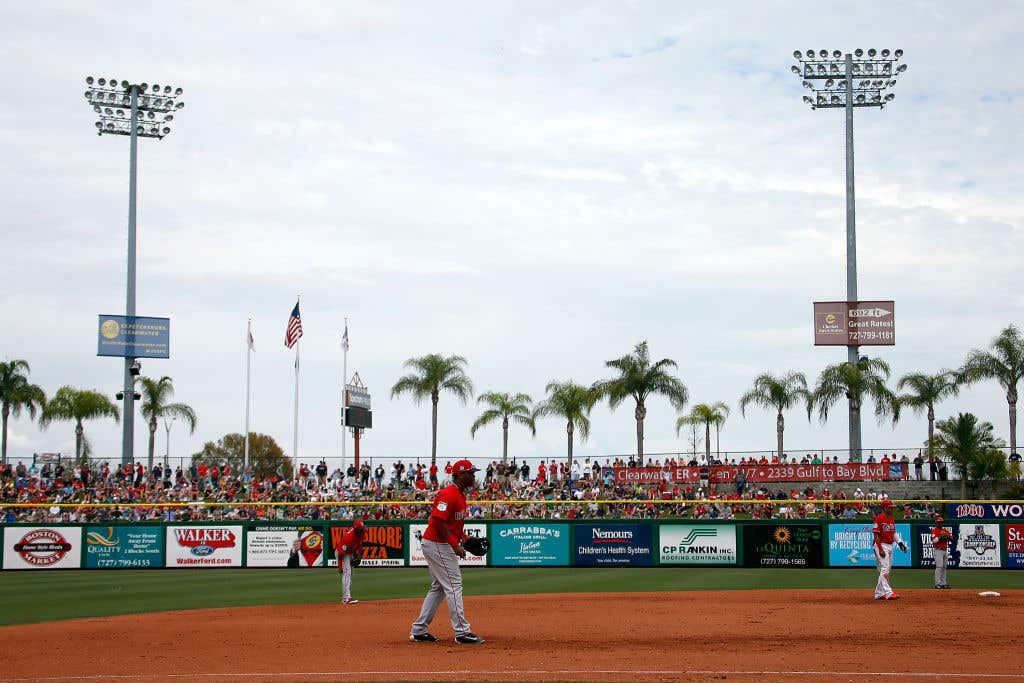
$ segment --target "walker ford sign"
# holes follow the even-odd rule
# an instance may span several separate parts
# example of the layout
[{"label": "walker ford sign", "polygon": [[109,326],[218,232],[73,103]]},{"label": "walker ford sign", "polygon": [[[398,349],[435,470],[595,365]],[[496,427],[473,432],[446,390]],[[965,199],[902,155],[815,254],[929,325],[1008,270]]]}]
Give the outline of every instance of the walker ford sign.
[{"label": "walker ford sign", "polygon": [[860,346],[895,345],[894,301],[873,301],[843,302],[814,302],[814,345]]},{"label": "walker ford sign", "polygon": [[[898,463],[852,463],[836,464],[716,466],[709,467],[709,482],[714,483],[732,482],[740,471],[744,472],[748,482],[835,481],[896,480],[905,478],[905,464]],[[700,467],[640,468],[617,468],[605,468],[604,475],[611,474],[617,483],[657,484],[661,482],[687,484],[700,484]]]}]

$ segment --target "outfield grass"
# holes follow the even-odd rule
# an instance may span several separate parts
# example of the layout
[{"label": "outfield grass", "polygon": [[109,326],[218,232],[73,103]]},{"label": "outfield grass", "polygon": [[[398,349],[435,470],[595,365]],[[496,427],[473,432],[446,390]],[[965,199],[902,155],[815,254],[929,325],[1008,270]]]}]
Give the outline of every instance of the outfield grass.
[{"label": "outfield grass", "polygon": [[[186,569],[161,571],[127,570],[0,572],[0,593],[3,597],[0,626],[83,617],[201,608],[326,602],[339,599],[340,577],[335,569],[303,570],[267,569]],[[668,568],[632,569],[600,568],[474,568],[463,571],[466,595],[568,592],[614,592],[748,589],[853,588],[871,590],[876,582],[874,569],[794,570],[790,569]],[[430,583],[426,568],[358,569],[354,578],[353,595],[363,600],[421,597]],[[1024,589],[1024,572],[987,570],[950,571],[950,581],[954,588],[983,589]],[[898,588],[931,588],[932,570],[896,570],[893,581]]]}]

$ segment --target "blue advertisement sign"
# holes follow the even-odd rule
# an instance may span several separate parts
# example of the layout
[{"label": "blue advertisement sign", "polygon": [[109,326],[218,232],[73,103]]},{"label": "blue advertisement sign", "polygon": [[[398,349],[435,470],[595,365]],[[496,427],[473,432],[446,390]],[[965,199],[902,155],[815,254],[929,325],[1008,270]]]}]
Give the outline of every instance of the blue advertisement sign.
[{"label": "blue advertisement sign", "polygon": [[98,356],[132,357],[137,358],[169,358],[169,319],[134,316],[100,315],[98,331]]},{"label": "blue advertisement sign", "polygon": [[589,524],[577,524],[574,528],[574,564],[578,566],[652,566],[652,533],[650,525],[630,524]]},{"label": "blue advertisement sign", "polygon": [[1024,568],[1024,524],[1007,524],[1005,528],[1006,537],[1005,539],[1007,554],[1007,567],[1018,569]]},{"label": "blue advertisement sign", "polygon": [[[874,526],[872,522],[859,522],[861,523],[829,524],[829,565],[833,567],[875,567],[876,563],[874,554],[872,530]],[[907,553],[895,549],[892,565],[898,567],[911,567],[911,544],[913,540],[911,536],[911,526],[907,523],[897,523],[895,532],[907,542]]]},{"label": "blue advertisement sign", "polygon": [[569,566],[569,526],[565,524],[552,524],[523,522],[495,524],[491,526],[490,536],[491,542],[491,564],[497,566]]},{"label": "blue advertisement sign", "polygon": [[87,527],[85,536],[86,568],[140,568],[164,566],[164,527],[120,527],[110,526],[102,527]]},{"label": "blue advertisement sign", "polygon": [[983,503],[959,503],[955,504],[948,504],[948,519],[998,519],[1015,520],[1024,519],[1024,503],[995,504]]},{"label": "blue advertisement sign", "polygon": [[[917,546],[919,561],[918,566],[922,568],[934,568],[933,550],[931,542],[931,530],[934,525],[918,524],[914,528],[914,538]],[[959,525],[944,523],[943,527],[952,534],[953,538],[947,545],[947,568],[956,568],[960,566],[959,529]]]}]

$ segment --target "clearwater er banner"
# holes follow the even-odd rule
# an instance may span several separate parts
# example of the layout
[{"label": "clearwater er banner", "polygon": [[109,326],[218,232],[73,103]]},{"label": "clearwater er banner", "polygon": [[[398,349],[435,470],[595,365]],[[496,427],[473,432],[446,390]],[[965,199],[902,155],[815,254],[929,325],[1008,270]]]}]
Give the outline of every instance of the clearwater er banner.
[{"label": "clearwater er banner", "polygon": [[[744,472],[748,482],[836,481],[895,480],[905,479],[905,466],[901,463],[848,463],[844,464],[709,466],[709,482],[714,483],[732,482],[740,471]],[[617,483],[657,484],[661,482],[687,484],[699,484],[701,467],[682,467],[660,468],[655,467],[635,468],[604,468],[605,476],[611,475]]]}]

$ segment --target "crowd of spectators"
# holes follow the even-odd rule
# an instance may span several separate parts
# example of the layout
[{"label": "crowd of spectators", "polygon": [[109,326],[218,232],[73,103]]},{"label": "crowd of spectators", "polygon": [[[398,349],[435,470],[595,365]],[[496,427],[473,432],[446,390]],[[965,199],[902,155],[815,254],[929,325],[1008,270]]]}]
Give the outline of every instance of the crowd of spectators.
[{"label": "crowd of spectators", "polygon": [[[257,475],[249,467],[240,471],[225,463],[170,467],[160,462],[150,469],[140,464],[121,466],[99,463],[26,465],[20,462],[0,467],[0,507],[4,507],[2,522],[152,521],[342,519],[361,514],[371,519],[424,519],[436,489],[450,483],[451,461],[440,467],[402,462],[350,465],[344,471],[321,462],[314,466],[301,464],[295,477],[286,477],[282,469],[271,475]],[[762,458],[716,461],[699,465],[696,460],[655,460],[644,465],[660,469],[666,474],[656,485],[615,482],[613,468],[638,466],[634,459],[575,460],[571,467],[564,461],[542,461],[534,467],[526,461],[490,462],[478,478],[478,489],[470,498],[470,518],[634,518],[669,517],[729,519],[738,516],[759,518],[850,517],[870,514],[871,501],[886,497],[884,482],[872,482],[867,492],[855,482],[820,482],[780,485],[748,485],[744,476],[716,485],[706,475],[715,465],[816,464],[816,455],[790,460],[767,455]],[[682,466],[702,467],[700,479],[692,484],[672,483],[669,470]],[[926,517],[934,511],[929,504],[907,504],[904,515]],[[36,504],[42,507],[11,507],[12,503]],[[859,503],[831,503],[848,499],[867,501]]]}]

